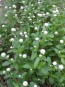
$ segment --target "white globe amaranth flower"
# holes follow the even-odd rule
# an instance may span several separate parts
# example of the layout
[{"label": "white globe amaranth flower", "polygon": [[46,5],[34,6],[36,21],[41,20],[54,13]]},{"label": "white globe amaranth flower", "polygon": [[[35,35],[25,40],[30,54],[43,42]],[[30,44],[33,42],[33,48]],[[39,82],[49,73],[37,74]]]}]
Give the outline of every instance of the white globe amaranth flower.
[{"label": "white globe amaranth flower", "polygon": [[45,49],[41,49],[40,52],[41,54],[45,54],[46,50],[45,52]]},{"label": "white globe amaranth flower", "polygon": [[14,46],[10,46],[11,49],[15,47]]},{"label": "white globe amaranth flower", "polygon": [[48,12],[46,12],[46,15],[49,16],[51,14]]},{"label": "white globe amaranth flower", "polygon": [[16,5],[11,6],[14,8],[16,8]]},{"label": "white globe amaranth flower", "polygon": [[45,13],[43,13],[43,16],[45,16]]},{"label": "white globe amaranth flower", "polygon": [[53,7],[56,7],[56,5],[53,5]]},{"label": "white globe amaranth flower", "polygon": [[5,56],[8,58],[9,58],[9,55]]},{"label": "white globe amaranth flower", "polygon": [[25,8],[23,7],[22,5],[20,8],[21,10]]},{"label": "white globe amaranth flower", "polygon": [[2,27],[3,28],[6,26],[3,24]]},{"label": "white globe amaranth flower", "polygon": [[22,54],[19,54],[19,57],[22,57]]},{"label": "white globe amaranth flower", "polygon": [[55,14],[56,14],[56,11],[55,10],[51,11]]},{"label": "white globe amaranth flower", "polygon": [[32,17],[35,18],[34,14]]},{"label": "white globe amaranth flower", "polygon": [[34,47],[35,48],[36,48],[35,44]]},{"label": "white globe amaranth flower", "polygon": [[25,58],[27,57],[27,54],[23,54],[22,57]]},{"label": "white globe amaranth flower", "polygon": [[57,35],[58,35],[58,31],[55,31],[54,34]]},{"label": "white globe amaranth flower", "polygon": [[43,31],[45,35],[48,34],[48,31],[44,30],[46,31]]},{"label": "white globe amaranth flower", "polygon": [[44,23],[44,26],[47,27],[49,26],[49,23]]},{"label": "white globe amaranth flower", "polygon": [[25,3],[25,1],[22,1],[22,3]]},{"label": "white globe amaranth flower", "polygon": [[56,15],[58,14],[53,14],[54,17],[58,16]]},{"label": "white globe amaranth flower", "polygon": [[12,61],[15,59],[11,58],[11,62]]},{"label": "white globe amaranth flower", "polygon": [[11,32],[15,32],[16,30],[16,28],[11,28]]},{"label": "white globe amaranth flower", "polygon": [[3,70],[3,74],[5,74],[5,72],[7,71]]},{"label": "white globe amaranth flower", "polygon": [[29,37],[27,36],[29,35],[25,35],[25,38]]},{"label": "white globe amaranth flower", "polygon": [[9,14],[5,14],[5,17],[9,16],[7,15]]},{"label": "white globe amaranth flower", "polygon": [[5,57],[6,55],[5,51],[4,53],[3,51],[1,54],[1,57]]},{"label": "white globe amaranth flower", "polygon": [[12,69],[8,68],[7,67],[6,71],[10,71]]},{"label": "white globe amaranth flower", "polygon": [[39,87],[36,85],[32,86],[35,87]]},{"label": "white globe amaranth flower", "polygon": [[8,41],[13,42],[14,40],[14,38],[12,38]]},{"label": "white globe amaranth flower", "polygon": [[18,77],[21,78],[21,75],[19,73]]},{"label": "white globe amaranth flower", "polygon": [[0,39],[2,36],[3,35],[0,35]]},{"label": "white globe amaranth flower", "polygon": [[30,69],[31,72],[33,69]]},{"label": "white globe amaranth flower", "polygon": [[39,39],[39,37],[36,37],[35,40],[38,41]]},{"label": "white globe amaranth flower", "polygon": [[60,10],[56,9],[56,13],[59,13],[59,11]]},{"label": "white globe amaranth flower", "polygon": [[35,27],[35,30],[38,30],[38,27]]},{"label": "white globe amaranth flower", "polygon": [[17,17],[17,14],[15,14],[15,17]]},{"label": "white globe amaranth flower", "polygon": [[33,19],[29,18],[30,21]]},{"label": "white globe amaranth flower", "polygon": [[20,21],[20,25],[21,24],[24,22]]},{"label": "white globe amaranth flower", "polygon": [[64,66],[62,64],[57,67],[61,70],[65,69],[64,68]]},{"label": "white globe amaranth flower", "polygon": [[22,43],[23,41],[23,39],[19,39],[19,42]]},{"label": "white globe amaranth flower", "polygon": [[56,63],[58,62],[54,61],[52,63],[54,66],[58,64]]},{"label": "white globe amaranth flower", "polygon": [[24,81],[23,84],[23,86],[28,86],[28,82],[26,81]]},{"label": "white globe amaranth flower", "polygon": [[10,10],[12,7],[9,7]]},{"label": "white globe amaranth flower", "polygon": [[40,13],[36,14],[40,17],[43,17],[43,14]]},{"label": "white globe amaranth flower", "polygon": [[15,14],[16,10],[16,9],[13,10]]},{"label": "white globe amaranth flower", "polygon": [[39,53],[39,57],[42,57],[41,53],[40,55]]},{"label": "white globe amaranth flower", "polygon": [[60,43],[63,44],[64,42],[64,40],[60,40]]},{"label": "white globe amaranth flower", "polygon": [[23,36],[23,34],[24,33],[20,32],[20,35]]},{"label": "white globe amaranth flower", "polygon": [[27,33],[28,32],[24,31],[24,35],[27,35]]},{"label": "white globe amaranth flower", "polygon": [[3,7],[6,9],[9,7],[7,6]]}]

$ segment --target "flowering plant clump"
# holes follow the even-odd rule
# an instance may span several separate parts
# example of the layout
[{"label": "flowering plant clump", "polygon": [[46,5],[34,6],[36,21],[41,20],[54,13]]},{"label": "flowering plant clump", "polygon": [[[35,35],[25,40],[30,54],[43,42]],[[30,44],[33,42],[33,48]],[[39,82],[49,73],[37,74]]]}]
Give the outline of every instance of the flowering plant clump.
[{"label": "flowering plant clump", "polygon": [[46,0],[9,0],[9,4],[5,5],[4,8],[3,16],[4,20],[0,25],[0,76],[4,79],[5,83],[5,86],[10,87],[65,87],[65,10],[64,6],[63,1],[59,0],[59,1],[52,0],[54,1]]}]

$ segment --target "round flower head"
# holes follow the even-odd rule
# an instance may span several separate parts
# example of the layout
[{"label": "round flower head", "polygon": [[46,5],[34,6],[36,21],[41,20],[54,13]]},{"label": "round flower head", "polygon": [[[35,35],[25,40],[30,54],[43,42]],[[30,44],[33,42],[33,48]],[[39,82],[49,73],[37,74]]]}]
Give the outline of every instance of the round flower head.
[{"label": "round flower head", "polygon": [[28,82],[26,81],[24,81],[23,84],[23,86],[28,86]]},{"label": "round flower head", "polygon": [[27,57],[27,54],[23,54],[22,57],[25,58]]},{"label": "round flower head", "polygon": [[57,62],[55,60],[52,64],[55,66],[56,64],[57,66]]},{"label": "round flower head", "polygon": [[0,39],[2,36],[3,35],[0,35]]},{"label": "round flower head", "polygon": [[7,68],[6,71],[10,71],[10,68]]},{"label": "round flower head", "polygon": [[27,36],[29,35],[25,35],[25,38],[29,37]]},{"label": "round flower head", "polygon": [[58,35],[58,32],[56,31],[53,33],[56,35]]},{"label": "round flower head", "polygon": [[7,9],[9,7],[6,6],[3,8]]},{"label": "round flower head", "polygon": [[32,86],[35,87],[39,87],[36,85]]},{"label": "round flower head", "polygon": [[12,38],[8,41],[13,42],[14,40],[14,38]]},{"label": "round flower head", "polygon": [[15,32],[17,30],[15,28],[11,28],[11,32]]},{"label": "round flower head", "polygon": [[41,54],[45,54],[45,49],[41,49],[40,52]]},{"label": "round flower head", "polygon": [[35,40],[38,41],[39,39],[39,37],[36,37]]},{"label": "round flower head", "polygon": [[44,34],[48,34],[48,31],[44,31],[43,30]]},{"label": "round flower head", "polygon": [[56,14],[52,15],[55,17],[58,15]]},{"label": "round flower head", "polygon": [[46,12],[47,17],[49,14],[49,12]]},{"label": "round flower head", "polygon": [[62,64],[57,67],[61,70],[65,69],[64,68],[64,66]]},{"label": "round flower head", "polygon": [[2,54],[1,52],[1,57],[5,57],[6,55],[7,54],[3,52]]},{"label": "round flower head", "polygon": [[43,14],[40,13],[36,14],[40,17],[43,17]]},{"label": "round flower head", "polygon": [[23,39],[19,39],[19,42],[22,43],[23,41]]},{"label": "round flower head", "polygon": [[12,61],[15,59],[11,58],[11,62]]},{"label": "round flower head", "polygon": [[19,57],[22,57],[22,54],[19,54]]},{"label": "round flower head", "polygon": [[5,14],[5,18],[6,17],[9,15]]},{"label": "round flower head", "polygon": [[38,27],[35,27],[35,30],[38,30]]},{"label": "round flower head", "polygon": [[4,69],[3,73],[4,75],[6,71]]},{"label": "round flower head", "polygon": [[6,27],[4,26],[6,25],[2,25],[2,28]]},{"label": "round flower head", "polygon": [[23,36],[23,34],[24,33],[20,32],[20,35]]},{"label": "round flower head", "polygon": [[20,7],[21,11],[24,7],[22,6]]},{"label": "round flower head", "polygon": [[15,14],[15,17],[17,17],[17,14]]},{"label": "round flower head", "polygon": [[16,8],[16,5],[13,5],[13,8]]},{"label": "round flower head", "polygon": [[63,44],[64,42],[64,40],[60,40],[60,43]]},{"label": "round flower head", "polygon": [[49,26],[49,23],[44,23],[44,26],[47,27]]},{"label": "round flower head", "polygon": [[28,34],[26,33],[28,32],[24,31],[24,35]]}]

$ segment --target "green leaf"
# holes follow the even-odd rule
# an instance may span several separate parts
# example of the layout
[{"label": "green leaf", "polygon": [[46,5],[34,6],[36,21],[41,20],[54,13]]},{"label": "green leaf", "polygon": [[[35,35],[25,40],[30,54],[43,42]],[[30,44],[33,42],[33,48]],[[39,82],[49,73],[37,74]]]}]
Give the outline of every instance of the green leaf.
[{"label": "green leaf", "polygon": [[11,64],[11,62],[10,61],[6,61],[1,65],[3,66],[7,66]]},{"label": "green leaf", "polygon": [[41,69],[40,68],[40,72],[44,74],[44,75],[48,75],[48,69],[44,67]]},{"label": "green leaf", "polygon": [[11,74],[7,74],[3,77],[6,79],[10,78]]},{"label": "green leaf", "polygon": [[65,76],[61,76],[60,81],[61,82],[65,81]]},{"label": "green leaf", "polygon": [[38,64],[39,64],[40,58],[37,58],[34,63],[34,68],[37,68]]},{"label": "green leaf", "polygon": [[49,78],[49,81],[52,85],[54,83],[54,79],[53,78]]},{"label": "green leaf", "polygon": [[1,51],[4,49],[0,48],[0,52]]},{"label": "green leaf", "polygon": [[30,69],[31,68],[30,64],[27,64],[23,65],[23,68]]},{"label": "green leaf", "polygon": [[65,63],[65,59],[63,58],[61,58],[61,61],[64,65]]},{"label": "green leaf", "polygon": [[0,75],[3,75],[3,73],[4,72],[0,71]]},{"label": "green leaf", "polygon": [[52,64],[51,63],[51,59],[52,58],[48,57],[47,58],[48,65]]},{"label": "green leaf", "polygon": [[30,82],[30,87],[34,87],[35,83],[34,82]]},{"label": "green leaf", "polygon": [[31,58],[32,60],[36,58],[37,57],[37,53],[33,52],[32,53]]}]

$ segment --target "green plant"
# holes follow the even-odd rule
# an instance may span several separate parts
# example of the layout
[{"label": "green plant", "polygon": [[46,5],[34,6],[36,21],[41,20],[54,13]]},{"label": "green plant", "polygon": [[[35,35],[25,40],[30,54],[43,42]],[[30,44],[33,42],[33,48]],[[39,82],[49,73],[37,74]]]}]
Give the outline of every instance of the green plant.
[{"label": "green plant", "polygon": [[59,1],[53,0],[54,1],[50,0],[28,0],[10,0],[8,6],[5,6],[4,17],[5,17],[4,20],[6,21],[3,21],[0,27],[0,55],[1,53],[0,60],[0,75],[3,76],[6,81],[8,87],[25,87],[23,86],[32,87],[47,87],[48,84],[48,87],[64,87],[65,85],[65,77],[64,79],[65,73],[65,35],[65,14],[64,7],[61,7],[61,3],[64,6],[63,2],[60,0]]}]

